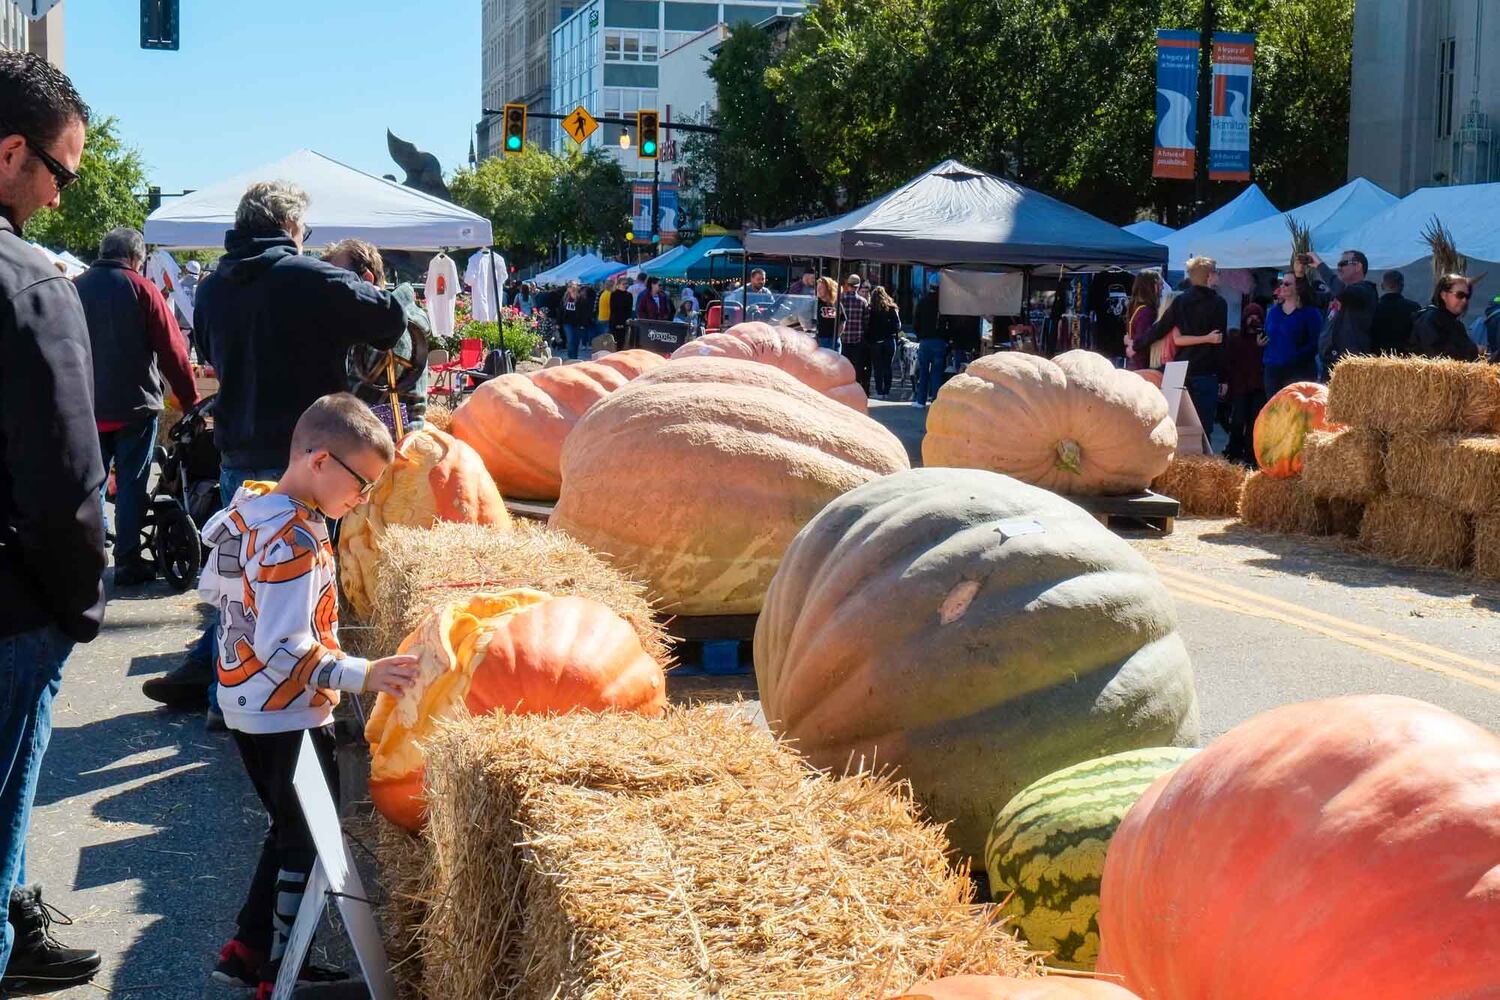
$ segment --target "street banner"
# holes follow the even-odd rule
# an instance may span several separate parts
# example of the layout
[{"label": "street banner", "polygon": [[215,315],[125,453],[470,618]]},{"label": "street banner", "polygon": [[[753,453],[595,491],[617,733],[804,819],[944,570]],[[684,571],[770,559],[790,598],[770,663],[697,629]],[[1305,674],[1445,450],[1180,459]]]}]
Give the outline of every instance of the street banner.
[{"label": "street banner", "polygon": [[1211,180],[1250,181],[1250,121],[1249,117],[1256,35],[1251,33],[1214,32],[1212,68],[1213,94],[1211,115],[1209,176]]},{"label": "street banner", "polygon": [[1156,100],[1157,122],[1152,177],[1192,180],[1196,168],[1197,86],[1199,67],[1199,33],[1194,30],[1164,30],[1157,31],[1157,83]]},{"label": "street banner", "polygon": [[[632,230],[638,242],[649,242],[652,228],[652,181],[639,181],[632,182]],[[658,184],[661,203],[659,218],[659,233],[663,243],[674,242],[678,228],[678,188],[675,182],[663,181]]]}]

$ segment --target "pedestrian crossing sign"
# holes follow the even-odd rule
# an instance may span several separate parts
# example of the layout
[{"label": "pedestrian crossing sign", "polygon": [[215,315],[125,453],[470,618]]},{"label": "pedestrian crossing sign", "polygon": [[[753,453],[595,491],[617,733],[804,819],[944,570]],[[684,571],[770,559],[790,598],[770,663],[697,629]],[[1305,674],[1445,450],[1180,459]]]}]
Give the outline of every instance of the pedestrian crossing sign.
[{"label": "pedestrian crossing sign", "polygon": [[581,105],[566,117],[562,125],[568,136],[581,145],[599,128],[597,120]]}]

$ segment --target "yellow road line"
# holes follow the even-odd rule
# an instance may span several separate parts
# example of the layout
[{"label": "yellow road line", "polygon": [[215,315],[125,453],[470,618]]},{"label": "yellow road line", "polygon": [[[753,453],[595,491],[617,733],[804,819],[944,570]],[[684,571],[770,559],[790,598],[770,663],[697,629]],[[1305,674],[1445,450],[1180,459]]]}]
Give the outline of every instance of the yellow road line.
[{"label": "yellow road line", "polygon": [[1500,680],[1481,675],[1477,675],[1417,654],[1397,646],[1386,645],[1351,634],[1345,630],[1288,614],[1271,608],[1253,605],[1204,593],[1201,589],[1188,589],[1182,585],[1169,582],[1166,588],[1179,600],[1250,617],[1259,618],[1289,625],[1324,636],[1397,662],[1413,666],[1468,683],[1481,688],[1500,693]]},{"label": "yellow road line", "polygon": [[1165,578],[1177,581],[1181,585],[1199,588],[1224,596],[1230,601],[1240,600],[1252,602],[1329,625],[1336,629],[1388,643],[1396,643],[1419,655],[1443,660],[1460,667],[1500,676],[1500,665],[1485,662],[1390,631],[1354,622],[1264,594],[1217,581],[1180,568],[1157,566],[1158,572]]}]

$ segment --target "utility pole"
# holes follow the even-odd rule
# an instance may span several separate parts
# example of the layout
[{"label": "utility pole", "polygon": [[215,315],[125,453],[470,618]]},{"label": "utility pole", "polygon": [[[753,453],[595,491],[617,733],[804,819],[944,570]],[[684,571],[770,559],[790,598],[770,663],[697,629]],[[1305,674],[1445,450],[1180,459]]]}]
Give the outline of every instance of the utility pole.
[{"label": "utility pole", "polygon": [[659,245],[661,214],[661,208],[659,198],[660,185],[659,180],[659,159],[653,159],[652,198],[652,212],[651,243],[653,247]]},{"label": "utility pole", "polygon": [[1216,0],[1203,0],[1199,53],[1200,60],[1195,144],[1197,148],[1195,158],[1195,215],[1201,216],[1206,205],[1211,138],[1211,124],[1213,89],[1212,72],[1212,57],[1213,37],[1216,21]]}]

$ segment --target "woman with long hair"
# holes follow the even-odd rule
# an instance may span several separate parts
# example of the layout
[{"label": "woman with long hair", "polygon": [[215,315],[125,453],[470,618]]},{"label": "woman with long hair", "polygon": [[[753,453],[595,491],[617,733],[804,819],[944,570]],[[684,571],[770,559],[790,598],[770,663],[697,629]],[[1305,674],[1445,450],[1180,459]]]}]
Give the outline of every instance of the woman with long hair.
[{"label": "woman with long hair", "polygon": [[887,399],[891,390],[892,370],[895,347],[895,339],[901,335],[902,324],[897,304],[883,286],[877,286],[871,295],[871,311],[865,336],[870,345],[873,376],[874,399]]},{"label": "woman with long hair", "polygon": [[1473,292],[1472,281],[1462,274],[1450,273],[1442,275],[1437,281],[1430,304],[1417,314],[1412,331],[1414,355],[1435,358],[1441,357],[1464,361],[1472,361],[1478,359],[1479,351],[1460,318],[1467,309]]},{"label": "woman with long hair", "polygon": [[578,281],[574,280],[568,282],[558,306],[558,321],[564,336],[569,359],[578,360],[585,344],[591,315],[586,303],[581,294],[581,288]]},{"label": "woman with long hair", "polygon": [[1149,367],[1149,345],[1136,343],[1149,334],[1157,318],[1160,299],[1161,275],[1153,270],[1143,270],[1135,276],[1126,310],[1127,321],[1126,354],[1128,368],[1136,371]]},{"label": "woman with long hair", "polygon": [[815,293],[817,302],[815,315],[817,340],[821,347],[836,350],[839,344],[838,331],[844,321],[844,311],[839,299],[838,285],[834,279],[826,275],[818,278]]},{"label": "woman with long hair", "polygon": [[1324,315],[1318,304],[1319,299],[1305,274],[1286,272],[1280,277],[1276,298],[1265,320],[1265,345],[1262,358],[1266,396],[1268,400],[1286,386],[1299,381],[1316,380],[1318,342],[1324,323]]}]

